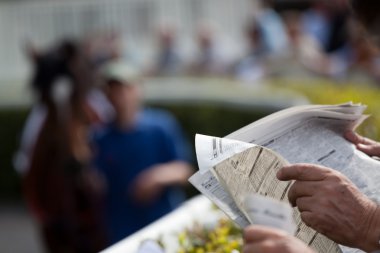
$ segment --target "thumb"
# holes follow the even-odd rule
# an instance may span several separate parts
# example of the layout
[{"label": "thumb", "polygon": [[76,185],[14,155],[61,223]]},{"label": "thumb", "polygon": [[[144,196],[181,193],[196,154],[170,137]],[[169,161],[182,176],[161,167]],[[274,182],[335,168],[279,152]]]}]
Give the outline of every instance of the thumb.
[{"label": "thumb", "polygon": [[361,144],[357,144],[357,149],[361,151],[370,156],[379,156],[380,152],[380,146],[369,145]]}]

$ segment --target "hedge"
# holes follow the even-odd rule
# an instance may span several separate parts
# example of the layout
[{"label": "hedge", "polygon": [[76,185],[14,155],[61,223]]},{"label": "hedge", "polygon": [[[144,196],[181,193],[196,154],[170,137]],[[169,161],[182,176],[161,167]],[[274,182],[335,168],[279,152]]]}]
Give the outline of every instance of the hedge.
[{"label": "hedge", "polygon": [[[193,143],[194,137],[196,133],[207,134],[217,136],[224,136],[272,112],[269,111],[254,111],[240,110],[236,108],[229,108],[210,105],[161,105],[153,104],[149,106],[159,107],[171,111],[178,119],[183,128],[186,135],[190,143]],[[14,153],[17,149],[21,131],[28,112],[28,108],[4,108],[0,110],[0,138],[1,142],[0,149],[0,166],[1,170],[0,183],[0,200],[8,199],[18,199],[21,197],[20,186],[20,177],[15,171],[12,164],[12,160]]]},{"label": "hedge", "polygon": [[19,197],[20,193],[19,177],[13,168],[12,161],[14,153],[18,145],[19,138],[22,128],[24,122],[28,112],[28,109],[24,108],[4,108],[0,110],[0,141],[1,139],[0,148],[0,198],[12,198]]},{"label": "hedge", "polygon": [[[224,136],[252,122],[273,112],[274,108],[269,108],[265,111],[263,107],[252,107],[252,109],[242,108],[231,106],[220,106],[220,104],[205,103],[180,103],[164,104],[158,102],[149,105],[163,108],[172,112],[178,119],[182,125],[190,143],[193,143],[195,133],[199,133],[217,136]],[[346,84],[333,82],[329,80],[288,80],[281,79],[277,80],[271,80],[269,86],[274,89],[280,90],[293,90],[305,95],[312,103],[319,104],[335,104],[350,101],[357,102],[361,102],[369,106],[367,112],[372,115],[363,125],[359,130],[363,134],[371,138],[380,140],[380,91],[378,87],[365,84]],[[26,107],[20,108],[0,108],[0,138],[1,142],[0,149],[0,199],[16,199],[20,198],[20,186],[19,177],[13,168],[12,163],[12,158],[14,153],[17,148],[20,133],[28,111]]]},{"label": "hedge", "polygon": [[305,95],[309,99],[311,103],[318,104],[337,104],[351,101],[355,103],[361,103],[368,106],[365,113],[371,116],[359,127],[358,132],[368,137],[376,140],[380,140],[380,88],[377,84],[361,83],[348,83],[334,82],[330,80],[306,80],[302,81],[298,80],[272,80],[272,85],[275,87],[286,87],[301,93]]}]

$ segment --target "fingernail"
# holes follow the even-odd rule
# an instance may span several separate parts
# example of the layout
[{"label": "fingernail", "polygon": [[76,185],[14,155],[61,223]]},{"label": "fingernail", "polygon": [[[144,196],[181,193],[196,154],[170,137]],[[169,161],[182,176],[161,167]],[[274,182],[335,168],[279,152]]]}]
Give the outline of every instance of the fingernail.
[{"label": "fingernail", "polygon": [[357,146],[357,148],[361,149],[366,147],[366,145],[359,143],[355,146]]}]

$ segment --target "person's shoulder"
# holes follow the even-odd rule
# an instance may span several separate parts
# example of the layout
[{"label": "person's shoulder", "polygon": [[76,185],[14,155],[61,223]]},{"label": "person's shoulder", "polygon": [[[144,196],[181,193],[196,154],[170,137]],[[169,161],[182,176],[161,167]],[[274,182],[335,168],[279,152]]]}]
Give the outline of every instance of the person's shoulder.
[{"label": "person's shoulder", "polygon": [[149,138],[152,142],[155,141],[161,141],[167,138],[168,138],[167,134],[164,127],[158,123],[154,123],[154,121],[140,121],[136,130],[135,133],[141,135],[139,136],[144,136]]},{"label": "person's shoulder", "polygon": [[142,120],[151,120],[153,121],[158,120],[175,121],[175,116],[174,118],[173,114],[166,110],[157,108],[146,108],[142,111],[141,116]]}]

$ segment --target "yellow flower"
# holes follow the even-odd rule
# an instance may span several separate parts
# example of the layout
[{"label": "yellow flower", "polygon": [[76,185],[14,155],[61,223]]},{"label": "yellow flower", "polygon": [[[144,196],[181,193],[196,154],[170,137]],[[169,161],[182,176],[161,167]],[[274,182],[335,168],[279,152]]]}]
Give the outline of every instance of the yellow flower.
[{"label": "yellow flower", "polygon": [[200,248],[197,248],[195,251],[195,253],[205,253],[204,249]]}]

